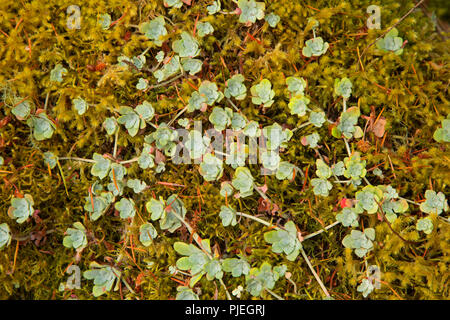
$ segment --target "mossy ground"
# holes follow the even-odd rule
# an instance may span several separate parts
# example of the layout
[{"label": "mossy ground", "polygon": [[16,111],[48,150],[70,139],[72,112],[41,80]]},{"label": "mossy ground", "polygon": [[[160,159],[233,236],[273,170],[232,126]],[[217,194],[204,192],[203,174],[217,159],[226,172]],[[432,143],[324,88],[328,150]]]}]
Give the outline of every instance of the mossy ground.
[{"label": "mossy ground", "polygon": [[[359,59],[362,50],[415,5],[413,1],[386,0],[382,1],[266,1],[266,12],[274,12],[282,18],[277,28],[271,28],[262,20],[250,27],[240,24],[234,15],[207,15],[204,8],[211,1],[199,0],[179,9],[164,8],[161,1],[2,0],[0,6],[0,85],[11,89],[11,94],[30,99],[37,108],[45,108],[58,127],[51,139],[40,142],[34,140],[27,125],[14,117],[4,103],[0,104],[0,154],[5,158],[0,188],[0,223],[7,221],[16,237],[34,236],[33,240],[15,241],[0,252],[0,299],[67,299],[72,294],[81,299],[92,299],[92,282],[82,279],[82,288],[71,292],[58,292],[59,284],[67,280],[66,268],[74,261],[74,251],[62,246],[63,232],[76,221],[82,221],[95,239],[83,252],[79,266],[83,272],[93,260],[104,264],[123,256],[118,266],[136,294],[123,287],[100,298],[168,299],[175,297],[177,284],[167,270],[179,258],[172,246],[175,241],[190,241],[185,227],[172,234],[160,232],[160,239],[147,249],[138,242],[138,226],[132,225],[125,240],[123,235],[127,224],[111,210],[97,222],[89,221],[83,208],[85,195],[93,180],[88,163],[60,161],[68,192],[57,167],[49,172],[42,159],[43,152],[51,151],[57,155],[91,158],[93,153],[112,153],[114,139],[106,135],[100,124],[119,105],[135,106],[143,100],[151,101],[158,115],[157,121],[168,121],[189,97],[200,79],[223,83],[239,70],[251,84],[264,77],[271,81],[277,98],[285,94],[285,77],[295,75],[308,79],[307,93],[313,103],[325,111],[329,119],[336,120],[342,108],[333,93],[334,78],[349,77],[354,84],[349,106],[358,105],[365,116],[382,114],[387,120],[385,137],[379,138],[369,131],[365,137],[366,145],[354,145],[366,160],[368,169],[378,166],[386,173],[383,179],[371,175],[373,183],[394,185],[403,197],[420,202],[426,189],[440,190],[448,197],[450,157],[447,144],[436,143],[432,138],[434,131],[449,111],[449,42],[436,32],[429,17],[418,9],[398,25],[399,34],[408,41],[402,55],[381,54],[372,47]],[[146,181],[152,188],[134,198],[141,216],[149,218],[143,203],[154,194],[166,198],[173,193],[179,193],[188,210],[187,218],[203,238],[209,238],[222,254],[244,252],[254,267],[264,261],[287,264],[298,293],[286,279],[279,280],[273,292],[287,299],[321,299],[322,291],[302,259],[291,262],[271,251],[263,236],[267,228],[244,219],[234,228],[222,227],[218,213],[224,201],[219,195],[219,183],[206,183],[194,165],[175,166],[169,162],[164,173],[156,175],[153,170],[140,170],[136,163],[130,165],[128,175]],[[369,296],[373,299],[447,299],[449,295],[449,225],[434,216],[435,230],[427,236],[415,230],[415,221],[423,213],[411,206],[408,215],[400,216],[392,227],[407,240],[422,242],[414,245],[407,244],[390,230],[387,224],[368,219],[363,223],[377,228],[376,248],[366,258],[381,268],[383,284]],[[143,93],[135,89],[137,77],[114,68],[119,55],[133,56],[150,47],[155,54],[158,49],[132,26],[162,14],[173,20],[167,40],[173,40],[181,30],[193,30],[197,16],[213,25],[216,31],[201,41],[202,57],[206,60],[200,75]],[[258,196],[233,201],[240,211],[255,214],[274,221],[292,219],[304,234],[314,232],[335,221],[340,198],[354,196],[354,188],[333,188],[329,198],[315,197],[308,182],[304,188],[302,179],[279,182],[274,176],[260,177],[257,166],[250,167],[260,183],[267,182],[270,199],[279,206],[279,213],[258,212]],[[356,287],[364,277],[364,262],[340,244],[349,229],[338,226],[303,245],[319,276],[335,299],[360,299]],[[239,106],[246,116],[267,125],[276,122],[293,128],[302,121],[288,113],[287,101],[280,99],[264,113],[246,99]],[[14,193],[32,194],[39,216],[19,226],[6,215]],[[300,50],[312,34],[305,29],[308,17],[313,16],[320,22],[319,35],[331,45],[328,53],[318,58],[304,58]],[[295,134],[282,158],[312,173],[317,155],[300,143],[300,136]],[[325,127],[321,129],[321,152],[333,162],[346,156],[345,144],[331,136]],[[143,136],[120,135],[119,156],[123,159],[131,159],[143,141]],[[367,30],[365,9],[372,4],[382,7],[382,30]],[[224,290],[204,278],[199,284],[202,299],[225,298]],[[74,3],[82,9],[81,30],[68,30],[66,8]],[[59,62],[69,70],[62,84],[50,83],[49,72]],[[93,105],[83,117],[77,114],[70,101],[80,94]],[[97,16],[108,12],[118,23],[105,32],[97,26]],[[440,17],[448,17],[445,1],[429,3],[429,10],[435,8]],[[243,279],[229,277],[224,281],[230,290],[243,283]],[[223,10],[232,11],[236,6],[230,1],[222,1]],[[181,184],[184,188],[163,186],[159,181]],[[230,179],[233,170],[226,168],[223,179]],[[101,62],[107,66],[102,70],[90,71]],[[145,267],[150,260],[155,264],[150,268]],[[207,120],[207,113],[196,118]]]}]

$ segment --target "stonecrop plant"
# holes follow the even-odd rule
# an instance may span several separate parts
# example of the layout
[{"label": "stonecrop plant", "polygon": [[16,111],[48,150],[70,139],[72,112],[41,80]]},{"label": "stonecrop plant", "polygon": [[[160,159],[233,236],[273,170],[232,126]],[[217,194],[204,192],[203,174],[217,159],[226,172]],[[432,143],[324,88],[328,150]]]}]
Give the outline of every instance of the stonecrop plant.
[{"label": "stonecrop plant", "polygon": [[[0,182],[0,298],[67,299],[175,299],[179,300],[238,299],[442,299],[448,297],[449,211],[449,145],[448,80],[448,34],[412,1],[387,0],[382,5],[383,29],[367,28],[365,12],[370,3],[364,0],[354,2],[222,0],[86,1],[81,5],[81,21],[63,14],[70,2],[34,0],[25,3],[7,0],[0,11],[5,18],[0,24]],[[69,267],[79,268],[78,286],[66,284]],[[372,269],[381,270],[378,279],[368,273]]]}]

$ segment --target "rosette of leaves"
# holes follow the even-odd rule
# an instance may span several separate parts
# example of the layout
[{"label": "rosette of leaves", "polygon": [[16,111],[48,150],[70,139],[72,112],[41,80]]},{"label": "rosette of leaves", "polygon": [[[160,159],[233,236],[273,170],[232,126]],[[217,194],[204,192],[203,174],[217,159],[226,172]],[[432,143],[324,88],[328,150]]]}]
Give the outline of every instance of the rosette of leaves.
[{"label": "rosette of leaves", "polygon": [[450,142],[450,114],[447,119],[442,120],[442,128],[439,128],[434,132],[433,137],[437,142]]},{"label": "rosette of leaves", "polygon": [[191,159],[196,159],[200,158],[204,155],[207,150],[207,148],[210,143],[210,139],[206,136],[202,136],[201,132],[197,130],[191,130],[188,135],[185,144],[185,146],[189,152],[189,155]]},{"label": "rosette of leaves", "polygon": [[344,162],[345,168],[344,173],[343,173],[346,178],[351,179],[355,181],[357,181],[366,176],[367,171],[365,168],[366,164],[366,160],[361,160],[360,155],[357,151],[349,157],[344,158]]},{"label": "rosette of leaves", "polygon": [[18,120],[24,120],[29,117],[31,110],[31,102],[28,100],[24,100],[21,98],[17,98],[14,104],[14,106],[11,110],[11,112],[15,115]]},{"label": "rosette of leaves", "polygon": [[238,131],[242,130],[246,125],[247,123],[245,118],[240,114],[236,112],[234,112],[231,121],[231,126],[233,130]]},{"label": "rosette of leaves", "polygon": [[203,63],[202,61],[198,59],[186,58],[182,58],[181,61],[182,66],[184,71],[188,71],[190,75],[194,75],[199,72],[200,72],[202,67]]},{"label": "rosette of leaves", "polygon": [[381,206],[384,214],[387,220],[392,224],[396,218],[398,213],[402,213],[406,211],[409,207],[407,201],[404,199],[395,200],[398,199],[398,194],[396,190],[392,187],[390,185],[386,186],[380,185],[376,187],[383,191],[383,200]]},{"label": "rosette of leaves", "polygon": [[272,251],[275,253],[286,253],[288,261],[294,261],[297,257],[302,247],[301,243],[297,237],[298,231],[293,221],[289,221],[285,224],[284,229],[279,229],[270,231],[264,234],[264,238],[266,242],[272,244]]},{"label": "rosette of leaves", "polygon": [[220,102],[223,98],[224,97],[223,93],[219,91],[217,86],[216,83],[208,81],[203,81],[200,86],[198,90],[199,94],[204,97],[206,98],[206,104],[211,106],[212,105],[216,102]]},{"label": "rosette of leaves", "polygon": [[354,209],[356,208],[345,207],[341,212],[336,215],[336,220],[340,222],[343,226],[348,227],[357,227],[359,226],[358,219],[358,211]]},{"label": "rosette of leaves", "polygon": [[92,175],[100,178],[101,179],[105,178],[108,174],[111,168],[111,161],[108,159],[97,153],[94,153],[93,158],[95,162],[91,169],[91,173]]},{"label": "rosette of leaves", "polygon": [[278,153],[274,151],[270,150],[266,150],[268,151],[263,151],[261,154],[261,160],[263,167],[269,170],[274,171],[278,169],[281,159]]},{"label": "rosette of leaves", "polygon": [[157,70],[153,72],[153,74],[157,80],[157,82],[161,82],[167,79],[175,74],[180,70],[181,66],[180,62],[180,58],[178,55],[174,55],[166,64],[164,64],[162,68]]},{"label": "rosette of leaves", "polygon": [[104,13],[99,16],[98,23],[102,28],[104,30],[110,29],[109,28],[111,24],[111,17],[108,13]]},{"label": "rosette of leaves", "polygon": [[269,126],[263,128],[262,132],[265,138],[267,139],[266,144],[266,148],[269,150],[276,150],[278,147],[285,148],[287,147],[287,143],[291,138],[293,134],[291,130],[287,129],[283,129],[276,121],[273,125]]},{"label": "rosette of leaves", "polygon": [[228,197],[232,196],[234,190],[232,185],[230,181],[225,181],[221,183],[220,195],[223,197]]},{"label": "rosette of leaves", "polygon": [[32,129],[33,135],[36,140],[40,141],[51,138],[56,128],[55,124],[52,122],[44,112],[42,112],[36,115],[31,115],[27,120],[27,125]]},{"label": "rosette of leaves", "polygon": [[223,271],[231,273],[233,277],[239,277],[242,275],[248,275],[250,271],[250,265],[246,260],[246,259],[241,256],[238,258],[228,258],[223,260],[222,263],[222,267]]},{"label": "rosette of leaves", "polygon": [[322,160],[317,158],[316,163],[316,175],[320,178],[315,178],[311,179],[311,184],[313,187],[313,191],[315,195],[328,196],[329,194],[329,190],[333,189],[332,188],[332,185],[327,179],[331,177],[332,173],[332,171],[328,165]]},{"label": "rosette of leaves", "polygon": [[155,131],[149,135],[144,138],[144,141],[149,144],[155,142],[156,147],[160,150],[164,151],[167,156],[171,156],[175,153],[176,149],[176,143],[174,142],[178,137],[178,132],[168,127],[167,123],[161,123]]},{"label": "rosette of leaves", "polygon": [[329,191],[332,189],[332,185],[328,180],[324,179],[313,178],[312,180],[311,178],[311,184],[313,187],[313,191],[315,195],[318,195],[326,197],[329,195]]},{"label": "rosette of leaves", "polygon": [[422,231],[426,234],[430,234],[433,230],[434,226],[431,218],[427,217],[426,217],[418,220],[417,221],[416,228],[418,231]]},{"label": "rosette of leaves", "polygon": [[243,134],[251,138],[255,138],[260,136],[262,132],[262,131],[259,127],[259,123],[253,120],[252,120],[248,122],[243,129]]},{"label": "rosette of leaves", "polygon": [[304,96],[302,95],[298,95],[291,98],[289,103],[288,104],[289,109],[291,114],[294,115],[303,116],[305,115],[307,110],[309,110],[307,106],[309,104],[310,100]]},{"label": "rosette of leaves", "polygon": [[305,46],[302,50],[302,54],[307,57],[316,56],[320,56],[326,53],[326,52],[329,47],[329,46],[328,42],[324,42],[322,38],[320,37],[316,37],[314,38],[306,41]]},{"label": "rosette of leaves", "polygon": [[132,189],[133,189],[134,193],[140,193],[145,190],[145,189],[147,186],[145,182],[138,179],[131,179],[127,180],[127,186]]},{"label": "rosette of leaves", "polygon": [[10,246],[9,245],[11,241],[11,234],[10,229],[7,223],[4,223],[0,224],[0,249],[2,249],[4,247]]},{"label": "rosette of leaves", "polygon": [[57,82],[62,82],[63,80],[63,76],[68,72],[66,68],[65,68],[59,63],[51,70],[50,75],[50,81]]},{"label": "rosette of leaves", "polygon": [[153,241],[157,236],[158,235],[156,230],[152,224],[150,223],[145,223],[140,226],[140,234],[139,239],[141,243],[145,246],[150,246],[153,242]]},{"label": "rosette of leaves", "polygon": [[22,198],[16,197],[11,198],[11,205],[8,210],[8,216],[12,219],[16,219],[17,223],[21,224],[27,220],[27,219],[33,215],[34,211],[33,207],[34,203],[32,196],[29,194],[25,194]]},{"label": "rosette of leaves", "polygon": [[200,240],[205,251],[204,251],[192,244],[187,244],[183,242],[175,242],[174,247],[175,251],[184,257],[177,260],[176,265],[179,270],[189,270],[192,276],[189,283],[189,287],[193,287],[205,274],[208,281],[211,281],[215,279],[221,279],[223,275],[222,267],[219,260],[210,258],[211,254],[212,254],[209,241],[208,239]]},{"label": "rosette of leaves", "polygon": [[237,211],[231,207],[222,205],[221,208],[219,215],[222,220],[222,225],[225,227],[230,226],[228,225],[235,226],[237,223],[237,218],[236,220],[237,215]]},{"label": "rosette of leaves", "polygon": [[164,6],[168,7],[181,8],[183,4],[182,0],[164,0]]},{"label": "rosette of leaves", "polygon": [[341,96],[345,99],[347,99],[351,96],[352,90],[352,82],[347,78],[345,77],[341,79],[335,79],[334,86],[334,90],[336,95]]},{"label": "rosette of leaves", "polygon": [[130,136],[134,137],[137,133],[139,129],[144,129],[146,126],[146,121],[150,121],[154,115],[154,110],[151,104],[146,101],[139,105],[134,109],[127,106],[123,106],[119,109],[119,113],[122,115],[117,119],[117,123],[125,125]]},{"label": "rosette of leaves", "polygon": [[177,195],[172,195],[165,201],[161,198],[161,196],[159,200],[153,199],[146,203],[146,208],[151,214],[151,219],[154,221],[159,220],[161,230],[167,230],[172,233],[179,228],[182,224],[177,215],[181,218],[184,218],[186,214],[186,209],[183,202],[179,199]]},{"label": "rosette of leaves", "polygon": [[350,234],[344,237],[342,243],[344,247],[354,249],[355,254],[360,258],[364,257],[367,253],[373,249],[373,242],[371,242],[375,240],[375,230],[372,228],[366,228],[363,232],[356,230],[352,230]]},{"label": "rosette of leaves", "polygon": [[295,96],[301,96],[303,95],[306,88],[307,83],[306,82],[302,77],[296,77],[292,76],[286,78],[286,83],[288,87],[289,88],[287,88],[290,93]]},{"label": "rosette of leaves", "polygon": [[265,16],[265,21],[267,21],[270,27],[275,28],[277,24],[278,24],[280,20],[280,16],[277,15],[272,12],[272,13],[269,14]]},{"label": "rosette of leaves", "polygon": [[194,91],[188,101],[187,111],[190,112],[194,112],[192,111],[199,110],[207,107],[207,100],[205,96],[201,95],[198,91]]},{"label": "rosette of leaves", "polygon": [[191,288],[184,286],[179,286],[178,288],[177,286],[177,291],[176,300],[199,300],[199,299],[198,295],[193,292]]},{"label": "rosette of leaves", "polygon": [[82,223],[78,222],[73,223],[74,228],[68,228],[65,233],[66,236],[64,237],[63,241],[63,245],[68,248],[73,248],[77,250],[81,249],[87,246],[88,243],[86,234],[86,230]]},{"label": "rosette of leaves", "polygon": [[317,132],[313,132],[313,133],[304,137],[302,137],[301,142],[303,145],[308,146],[311,148],[315,148],[317,147],[321,137],[320,136]]},{"label": "rosette of leaves", "polygon": [[207,10],[209,15],[213,15],[221,10],[221,5],[220,0],[216,0],[212,2],[213,3],[207,6]]},{"label": "rosette of leaves", "polygon": [[183,31],[181,34],[181,39],[174,41],[172,45],[173,50],[182,58],[188,57],[191,58],[195,57],[200,54],[200,50],[199,45],[197,41],[192,35],[187,32]]},{"label": "rosette of leaves", "polygon": [[199,167],[199,172],[203,177],[206,181],[213,181],[217,180],[221,178],[223,173],[223,162],[215,156],[209,153],[204,156],[202,161]]},{"label": "rosette of leaves", "polygon": [[372,283],[372,282],[367,279],[363,279],[362,283],[357,287],[357,291],[362,293],[363,297],[365,298],[373,291],[374,287]]},{"label": "rosette of leaves", "polygon": [[167,30],[165,27],[165,20],[163,16],[160,16],[156,18],[147,22],[142,23],[139,27],[139,31],[144,34],[147,38],[151,40],[158,46],[162,46],[164,37],[168,34]]},{"label": "rosette of leaves", "polygon": [[117,121],[114,117],[107,117],[103,123],[103,127],[104,127],[108,135],[113,135],[117,132],[118,128]]},{"label": "rosette of leaves", "polygon": [[208,22],[199,22],[197,25],[197,29],[198,35],[199,37],[203,37],[214,32],[214,29],[212,25]]},{"label": "rosette of leaves", "polygon": [[367,185],[361,190],[356,193],[356,210],[361,213],[365,211],[369,214],[373,214],[377,212],[383,198],[383,191],[379,188],[371,185]]},{"label": "rosette of leaves", "polygon": [[263,79],[260,83],[255,85],[250,88],[250,91],[252,95],[252,103],[256,105],[261,105],[266,108],[271,106],[274,102],[275,91],[273,89],[272,91],[272,86],[271,82],[267,79]]},{"label": "rosette of leaves", "polygon": [[145,91],[148,87],[148,82],[149,84],[148,80],[141,77],[141,78],[138,79],[138,83],[136,85],[136,89],[143,91]]},{"label": "rosette of leaves", "polygon": [[52,169],[57,165],[58,157],[53,153],[49,151],[48,151],[44,153],[43,156],[45,164],[51,169]]},{"label": "rosette of leaves", "polygon": [[264,12],[265,8],[265,3],[263,2],[257,2],[253,0],[238,0],[237,5],[238,3],[238,6],[241,11],[239,18],[239,22],[249,24],[255,23],[257,21],[255,20],[260,20],[264,18],[265,14]]},{"label": "rosette of leaves", "polygon": [[444,194],[441,192],[436,193],[435,191],[431,190],[426,190],[425,195],[425,201],[420,204],[420,210],[425,213],[431,214],[435,214],[439,215],[444,211],[448,211],[449,206],[448,205],[447,201]]},{"label": "rosette of leaves", "polygon": [[115,203],[115,209],[119,211],[121,219],[125,219],[132,218],[134,217],[136,213],[135,206],[133,199],[122,198],[120,201]]},{"label": "rosette of leaves", "polygon": [[246,159],[248,158],[249,152],[249,148],[247,144],[235,142],[233,142],[229,144],[227,151],[228,154],[225,161],[227,165],[228,164],[231,165],[233,169],[236,169],[237,167],[241,167],[245,166]]},{"label": "rosette of leaves", "polygon": [[232,181],[232,186],[238,190],[239,190],[240,196],[241,197],[243,198],[249,196],[253,194],[254,180],[254,179],[249,169],[245,167],[239,167],[235,170]]},{"label": "rosette of leaves", "polygon": [[241,100],[245,99],[246,95],[247,89],[244,83],[243,83],[245,79],[243,75],[239,74],[236,74],[226,81],[226,89],[225,87],[224,93],[225,97],[229,98],[233,97],[237,100]]},{"label": "rosette of leaves", "polygon": [[287,269],[286,265],[277,266],[272,269],[271,264],[267,262],[263,262],[259,268],[251,268],[249,274],[245,276],[247,285],[246,289],[252,296],[257,297],[261,296],[262,292],[267,289],[272,290],[274,287],[276,282],[279,278],[283,277]]},{"label": "rosette of leaves", "polygon": [[357,125],[358,119],[360,115],[360,111],[358,107],[351,107],[341,114],[338,125],[332,129],[332,133],[334,137],[339,138],[343,136],[348,139],[355,138],[359,138],[363,136],[363,132],[361,128]]},{"label": "rosette of leaves", "polygon": [[214,107],[209,117],[209,121],[214,125],[214,127],[217,131],[221,131],[225,130],[227,126],[231,125],[231,121],[232,119],[233,113],[231,109],[226,107],[225,109],[224,109],[220,107]]},{"label": "rosette of leaves", "polygon": [[83,274],[83,278],[90,280],[94,280],[94,286],[92,292],[94,297],[98,297],[110,291],[116,281],[116,285],[114,290],[118,290],[118,287],[121,275],[120,271],[113,267],[108,265],[101,265],[93,261],[90,265],[90,270],[85,271]]},{"label": "rosette of leaves", "polygon": [[401,55],[403,51],[403,39],[400,37],[398,37],[398,31],[396,28],[392,28],[384,37],[385,38],[380,39],[376,42],[377,48],[382,50],[386,52],[393,52],[397,55]]},{"label": "rosette of leaves", "polygon": [[141,169],[144,169],[153,168],[155,164],[154,161],[154,157],[151,153],[151,147],[149,144],[145,143],[144,144],[143,149],[138,159],[138,164]]},{"label": "rosette of leaves", "polygon": [[327,122],[326,121],[325,114],[323,111],[318,112],[312,111],[310,114],[309,118],[309,122],[315,126],[319,128],[322,127],[323,123]]},{"label": "rosette of leaves", "polygon": [[276,172],[276,178],[280,180],[293,180],[295,176],[295,165],[292,164],[286,161],[281,161]]},{"label": "rosette of leaves", "polygon": [[96,192],[92,191],[92,194],[88,195],[85,199],[85,203],[84,208],[89,214],[91,221],[96,221],[100,216],[104,214],[109,207],[114,201],[114,196],[112,192]]}]

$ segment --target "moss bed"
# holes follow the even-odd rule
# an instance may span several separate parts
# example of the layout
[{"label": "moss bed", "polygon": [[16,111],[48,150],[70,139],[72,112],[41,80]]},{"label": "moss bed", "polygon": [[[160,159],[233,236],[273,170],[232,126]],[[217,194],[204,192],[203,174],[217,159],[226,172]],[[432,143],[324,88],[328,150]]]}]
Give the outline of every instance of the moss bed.
[{"label": "moss bed", "polygon": [[[3,160],[0,170],[0,224],[7,223],[12,239],[0,249],[0,299],[172,299],[186,297],[217,299],[237,298],[235,289],[242,285],[241,299],[322,299],[328,296],[337,300],[363,299],[361,283],[368,278],[369,265],[380,271],[376,286],[367,299],[447,299],[450,294],[449,273],[450,234],[448,212],[426,212],[421,205],[427,201],[424,193],[429,189],[448,197],[450,181],[449,140],[435,139],[449,113],[449,45],[446,20],[449,16],[446,1],[425,1],[404,18],[417,3],[410,0],[301,1],[297,0],[259,1],[265,4],[265,15],[275,14],[281,18],[274,28],[263,18],[246,24],[239,21],[243,12],[234,1],[222,0],[220,12],[207,14],[211,0],[183,1],[178,9],[175,1],[151,0],[128,1],[120,0],[2,0],[0,6],[0,154]],[[148,187],[138,193],[127,187],[113,200],[134,199],[135,217],[122,219],[115,204],[108,205],[101,217],[93,222],[86,207],[93,206],[93,183],[118,187],[116,179],[94,177],[91,163],[76,158],[92,160],[95,152],[113,162],[132,160],[141,154],[145,138],[164,122],[180,128],[179,119],[202,121],[204,129],[212,127],[209,118],[214,107],[229,108],[264,127],[277,123],[291,131],[309,121],[307,115],[291,115],[286,77],[305,78],[304,96],[310,100],[308,108],[324,111],[327,120],[320,128],[308,124],[295,131],[279,157],[297,167],[292,179],[279,180],[275,175],[260,175],[260,164],[247,164],[257,186],[263,186],[246,197],[220,196],[221,182],[232,181],[236,170],[226,164],[218,181],[206,181],[199,172],[199,164],[176,164],[166,158],[164,172],[157,173],[156,167],[142,169],[135,160],[125,164],[128,178],[144,181]],[[288,267],[272,287],[255,296],[248,289],[254,270],[247,277],[224,272],[222,280],[202,278],[189,290],[189,271],[173,271],[182,255],[173,248],[176,241],[198,245],[199,238],[210,240],[212,257],[218,261],[243,256],[251,268],[260,268],[263,263]],[[380,209],[359,214],[357,228],[338,224],[313,237],[306,237],[336,222],[336,216],[354,200],[366,184],[393,186],[401,197],[408,200],[408,208],[389,223]],[[327,196],[316,195],[311,181],[316,178],[318,158],[330,167],[349,156],[359,153],[367,171],[360,185],[337,183],[331,175],[332,188]],[[171,76],[159,83],[151,71],[168,64],[175,54],[173,44],[183,32],[194,34],[200,50],[201,71],[193,75]],[[187,111],[174,120],[203,82],[214,82],[222,94],[231,76],[242,73],[248,94],[241,100],[225,97],[201,110]],[[121,106],[135,107],[145,101],[151,104],[155,114],[133,137],[121,123],[118,135],[108,135],[103,124],[107,117],[118,117]],[[175,194],[186,209],[184,220],[176,230],[163,230],[145,206],[150,199],[166,199]],[[352,84],[351,96],[346,99],[347,107],[361,110],[357,124],[364,132],[363,136],[344,139],[335,133],[343,110],[343,98],[335,92],[335,80],[349,78]],[[266,234],[281,229],[290,221],[294,223],[302,248],[294,260],[273,251]],[[94,262],[121,272],[113,287],[97,297],[93,296],[93,281],[83,276]],[[374,228],[373,246],[362,258],[341,242],[353,230],[362,230]],[[84,225],[87,243],[81,253],[62,245],[68,230],[76,221]],[[395,24],[402,41],[402,54],[382,50],[373,42]],[[264,79],[270,80],[274,103],[268,108],[256,104],[249,89]],[[13,199],[23,199],[28,194],[34,200],[32,213],[22,224],[11,218]],[[167,32],[159,45],[146,35],[141,25],[163,15]],[[269,226],[239,215],[236,226],[224,226],[219,213],[224,205],[267,222]],[[313,36],[313,31],[330,45],[321,56],[305,57],[302,50]],[[50,137],[43,139],[34,133],[29,121],[45,114],[51,123]],[[381,7],[381,29],[368,29],[366,9],[372,4]],[[152,222],[158,236],[146,247],[140,240],[140,226]],[[135,57],[145,51],[146,62],[142,68],[118,65],[119,56]],[[80,288],[65,288],[72,265],[82,271]],[[80,28],[68,28],[67,21],[74,13],[67,10],[71,4],[80,7]],[[80,96],[90,106],[82,115],[74,108],[73,100]],[[432,232],[425,233],[417,229],[418,220],[426,218],[432,222]],[[200,38],[198,25],[209,21],[215,31]],[[316,131],[321,138],[315,148],[305,145],[305,138]],[[26,117],[17,116],[12,110],[25,102],[30,109]],[[65,69],[60,80],[54,82],[58,64]],[[58,161],[43,161],[46,151],[58,157]],[[99,23],[107,12],[111,20],[104,29]],[[162,50],[167,59],[158,64],[154,57]],[[151,150],[159,163],[157,148],[153,143]],[[140,77],[148,89],[138,90]]]}]

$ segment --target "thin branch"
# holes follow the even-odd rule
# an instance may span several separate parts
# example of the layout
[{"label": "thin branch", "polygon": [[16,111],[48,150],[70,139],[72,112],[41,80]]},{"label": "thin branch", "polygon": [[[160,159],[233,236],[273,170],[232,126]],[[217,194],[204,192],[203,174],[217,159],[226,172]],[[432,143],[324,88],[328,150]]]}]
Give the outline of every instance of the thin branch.
[{"label": "thin branch", "polygon": [[313,274],[315,278],[319,284],[322,290],[328,298],[330,295],[327,290],[323,283],[316,272],[315,271],[303,248],[300,248],[300,251],[308,266]]},{"label": "thin branch", "polygon": [[411,9],[402,17],[401,17],[399,21],[393,25],[386,31],[381,35],[374,41],[367,46],[362,52],[360,56],[360,60],[366,51],[380,39],[383,37],[390,31],[395,27],[401,22],[410,14],[420,5],[426,0],[421,0]]},{"label": "thin branch", "polygon": [[304,241],[322,233],[335,226],[339,224],[339,221],[337,221],[320,230],[311,234],[309,234],[304,237],[303,236],[303,241]]}]

